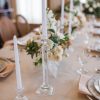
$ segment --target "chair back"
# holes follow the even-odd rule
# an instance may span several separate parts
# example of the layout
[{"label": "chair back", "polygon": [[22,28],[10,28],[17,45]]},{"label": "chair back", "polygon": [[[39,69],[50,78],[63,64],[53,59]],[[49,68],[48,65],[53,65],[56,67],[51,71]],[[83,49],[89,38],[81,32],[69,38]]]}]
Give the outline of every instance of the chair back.
[{"label": "chair back", "polygon": [[23,36],[30,32],[30,27],[27,20],[26,21],[26,17],[25,19],[22,15],[17,15],[16,18],[16,25],[19,35],[19,36]]},{"label": "chair back", "polygon": [[14,34],[18,33],[17,32],[16,28],[12,21],[6,16],[2,16],[1,18],[0,16],[0,34],[3,41],[5,42],[9,40],[13,39]]}]

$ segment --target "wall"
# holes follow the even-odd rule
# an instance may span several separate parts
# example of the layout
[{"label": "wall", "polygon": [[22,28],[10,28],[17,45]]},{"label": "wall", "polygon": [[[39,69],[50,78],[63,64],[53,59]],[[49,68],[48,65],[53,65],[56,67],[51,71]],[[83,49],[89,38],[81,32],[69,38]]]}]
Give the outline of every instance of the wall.
[{"label": "wall", "polygon": [[[55,10],[59,9],[61,5],[61,0],[47,0],[49,1],[49,5],[48,3],[50,9]],[[65,4],[66,3],[70,0],[65,0]]]}]

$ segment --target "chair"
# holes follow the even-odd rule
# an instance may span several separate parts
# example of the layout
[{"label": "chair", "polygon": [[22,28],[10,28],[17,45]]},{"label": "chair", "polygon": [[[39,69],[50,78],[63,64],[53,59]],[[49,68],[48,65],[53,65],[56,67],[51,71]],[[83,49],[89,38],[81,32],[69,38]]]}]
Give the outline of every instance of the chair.
[{"label": "chair", "polygon": [[19,35],[19,36],[23,36],[30,32],[30,27],[27,20],[21,15],[17,15],[16,18],[16,25]]},{"label": "chair", "polygon": [[0,47],[1,49],[3,45],[3,41],[0,34]]},{"label": "chair", "polygon": [[8,41],[9,40],[13,39],[14,34],[18,33],[17,32],[16,28],[12,21],[6,16],[1,16],[0,19],[0,34],[3,41],[4,42]]}]

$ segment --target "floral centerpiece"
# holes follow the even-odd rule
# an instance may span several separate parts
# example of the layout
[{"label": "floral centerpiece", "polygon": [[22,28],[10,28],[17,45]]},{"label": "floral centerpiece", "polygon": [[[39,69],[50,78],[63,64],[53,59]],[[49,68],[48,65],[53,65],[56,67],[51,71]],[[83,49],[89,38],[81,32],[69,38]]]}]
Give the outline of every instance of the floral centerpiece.
[{"label": "floral centerpiece", "polygon": [[[86,24],[86,18],[84,14],[78,10],[77,9],[73,11],[72,14],[72,33],[77,29],[81,28],[82,27]],[[69,22],[69,7],[66,12],[65,10],[65,20],[64,23],[65,21],[64,25],[65,31],[68,32]]]},{"label": "floral centerpiece", "polygon": [[[80,0],[73,0],[74,6],[79,6],[80,4]],[[65,9],[66,11],[68,6],[69,8],[69,3],[70,3],[69,1],[67,4],[66,2]]]},{"label": "floral centerpiece", "polygon": [[[59,27],[58,22],[55,18],[54,13],[53,14],[52,10],[47,9],[47,20],[48,36],[47,44],[48,46],[48,59],[52,61],[58,62],[62,60],[63,56],[66,56],[65,51],[65,49],[69,47],[70,43],[70,39],[68,35],[69,34],[64,34],[60,33],[60,31]],[[34,59],[34,63],[36,66],[41,64],[42,62],[42,50],[41,52],[42,44],[41,36],[42,32],[41,29],[42,25],[40,28],[40,31],[36,33],[34,37],[27,42],[26,49],[27,53]]]},{"label": "floral centerpiece", "polygon": [[100,1],[98,0],[87,0],[87,3],[83,5],[83,10],[85,14],[95,15],[95,16],[100,18]]}]

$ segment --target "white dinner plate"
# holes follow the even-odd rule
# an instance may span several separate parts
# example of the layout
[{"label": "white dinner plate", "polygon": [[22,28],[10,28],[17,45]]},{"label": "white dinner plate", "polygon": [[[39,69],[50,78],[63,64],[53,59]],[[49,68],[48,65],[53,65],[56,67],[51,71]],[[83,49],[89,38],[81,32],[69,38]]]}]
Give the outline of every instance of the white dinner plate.
[{"label": "white dinner plate", "polygon": [[17,44],[18,42],[18,45],[24,46],[28,43],[26,42],[31,39],[34,35],[34,33],[32,32],[18,39]]},{"label": "white dinner plate", "polygon": [[96,79],[94,82],[94,86],[98,93],[99,92],[100,94],[100,79]]},{"label": "white dinner plate", "polygon": [[[87,87],[90,93],[98,100],[100,100],[100,93],[96,90],[97,86],[95,89],[94,82],[99,79],[100,79],[100,75],[94,75],[87,83]],[[96,83],[95,82],[95,84],[96,84]]]},{"label": "white dinner plate", "polygon": [[94,22],[94,26],[96,27],[100,27],[100,22]]}]

